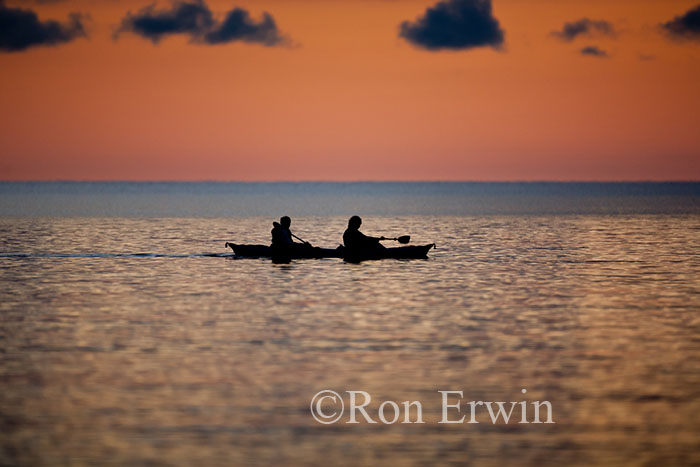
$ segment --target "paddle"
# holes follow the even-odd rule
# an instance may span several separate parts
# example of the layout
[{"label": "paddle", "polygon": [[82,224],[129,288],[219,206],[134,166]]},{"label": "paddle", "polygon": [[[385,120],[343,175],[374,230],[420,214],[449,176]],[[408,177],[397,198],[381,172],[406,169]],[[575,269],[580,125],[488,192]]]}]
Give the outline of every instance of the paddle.
[{"label": "paddle", "polygon": [[[294,234],[290,232],[290,235],[305,244],[312,245],[308,242],[307,242]],[[273,226],[276,227],[281,227],[279,223],[275,221],[273,221]]]},{"label": "paddle", "polygon": [[304,244],[311,245],[310,243],[302,239],[294,234],[293,235],[290,231],[291,236],[304,243]]},{"label": "paddle", "polygon": [[409,235],[405,235],[395,238],[389,238],[381,237],[380,240],[389,240],[396,241],[401,244],[408,244],[410,241],[410,237]]}]

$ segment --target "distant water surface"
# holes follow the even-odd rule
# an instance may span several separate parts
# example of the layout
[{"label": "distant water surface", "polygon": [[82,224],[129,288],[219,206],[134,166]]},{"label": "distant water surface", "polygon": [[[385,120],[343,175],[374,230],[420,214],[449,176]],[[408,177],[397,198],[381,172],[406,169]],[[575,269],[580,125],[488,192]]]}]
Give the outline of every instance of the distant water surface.
[{"label": "distant water surface", "polygon": [[[700,184],[381,184],[57,183],[0,183],[0,465],[612,465],[698,465],[700,455]],[[268,243],[272,221],[285,213],[293,216],[293,232],[320,246],[338,245],[349,214],[362,214],[367,234],[411,235],[413,244],[437,242],[428,260],[345,263],[338,259],[302,260],[279,266],[263,259],[233,259],[224,242]],[[374,411],[382,400],[421,400],[426,425],[316,424],[308,410],[312,396],[323,389],[369,391]],[[463,390],[465,401],[552,401],[555,425],[480,424],[440,425],[440,390]]]},{"label": "distant water surface", "polygon": [[609,214],[700,214],[700,183],[566,183],[546,182],[512,183],[442,182],[356,182],[352,183],[312,182],[247,183],[199,182],[0,182],[0,216],[73,217],[231,217],[268,216],[279,217],[281,212],[299,216],[348,216],[353,214],[390,216],[403,215],[511,215]]}]

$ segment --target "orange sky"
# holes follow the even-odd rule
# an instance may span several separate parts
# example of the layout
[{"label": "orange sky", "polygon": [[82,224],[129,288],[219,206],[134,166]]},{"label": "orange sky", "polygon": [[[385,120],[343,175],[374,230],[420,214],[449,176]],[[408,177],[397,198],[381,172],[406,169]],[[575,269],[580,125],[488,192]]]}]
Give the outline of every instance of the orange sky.
[{"label": "orange sky", "polygon": [[[42,19],[65,19],[72,10],[91,14],[90,37],[54,47],[37,47],[0,56],[0,180],[700,180],[700,41],[670,41],[657,26],[697,5],[698,0],[493,0],[494,15],[505,32],[505,47],[500,52],[488,47],[438,53],[419,49],[398,37],[398,24],[419,16],[436,1],[392,0],[208,0],[211,10],[222,14],[236,5],[247,9],[256,19],[266,10],[295,44],[291,47],[266,47],[254,44],[193,45],[183,36],[167,37],[158,46],[136,35],[123,34],[116,42],[111,38],[122,17],[148,4],[148,0],[67,0],[48,4],[6,0],[8,7],[34,8]],[[610,21],[619,32],[617,38],[580,38],[568,44],[548,35],[565,23],[585,17]],[[583,57],[578,51],[589,44],[608,51],[609,58]]]}]

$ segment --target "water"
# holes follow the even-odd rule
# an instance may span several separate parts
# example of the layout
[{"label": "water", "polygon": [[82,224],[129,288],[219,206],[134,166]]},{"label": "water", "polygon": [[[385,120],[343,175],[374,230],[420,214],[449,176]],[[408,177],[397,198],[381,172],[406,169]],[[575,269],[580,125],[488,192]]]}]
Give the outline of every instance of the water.
[{"label": "water", "polygon": [[84,182],[0,182],[0,215],[12,217],[69,217],[180,218],[203,217],[209,218],[265,216],[276,218],[285,213],[291,216],[348,216],[359,213],[364,216],[507,215],[563,215],[586,214],[614,215],[625,214],[700,214],[700,183],[465,183],[443,182],[391,183],[292,183],[288,182],[268,183]]},{"label": "water", "polygon": [[[700,221],[700,184],[138,184],[0,184],[0,465],[112,465],[563,465],[684,465],[700,463]],[[412,236],[412,244],[437,242],[428,260],[367,262],[357,265],[333,259],[295,261],[281,266],[262,259],[233,259],[223,246],[226,241],[268,242],[272,219],[286,213],[293,217],[293,231],[317,245],[337,246],[349,214],[362,213],[366,233]],[[324,388],[337,391],[362,390],[372,395],[369,413],[375,418],[381,401],[422,401],[425,424],[345,424],[323,425],[314,421],[308,408],[313,395]],[[520,412],[508,423],[491,424],[488,412],[479,413],[479,424],[441,424],[440,390],[462,390],[466,401],[551,401],[554,424],[518,424]]]}]

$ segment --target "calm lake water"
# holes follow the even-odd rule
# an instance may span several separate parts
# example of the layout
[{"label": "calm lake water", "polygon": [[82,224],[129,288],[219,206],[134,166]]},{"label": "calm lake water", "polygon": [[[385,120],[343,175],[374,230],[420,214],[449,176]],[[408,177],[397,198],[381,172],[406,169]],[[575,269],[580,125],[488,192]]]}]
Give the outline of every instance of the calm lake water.
[{"label": "calm lake water", "polygon": [[[0,465],[624,465],[698,465],[700,456],[700,184],[392,183],[60,183],[0,183]],[[378,235],[412,235],[412,244],[437,243],[428,260],[391,260],[349,264],[337,259],[303,260],[280,266],[263,259],[233,259],[224,242],[268,243],[272,221],[286,214],[293,217],[292,231],[319,246],[336,247],[351,213],[364,216],[363,232]],[[487,409],[478,408],[476,424],[443,424],[441,390],[463,391],[462,415],[450,408],[450,420],[469,413],[467,401],[550,401],[554,424],[521,424],[518,404],[509,423],[492,423]],[[309,409],[313,396],[323,389],[337,390],[349,406],[348,390],[366,391],[373,398],[366,410],[377,423],[347,424],[348,415],[332,426],[316,423]],[[424,424],[381,424],[376,412],[383,401],[421,401]]]}]

